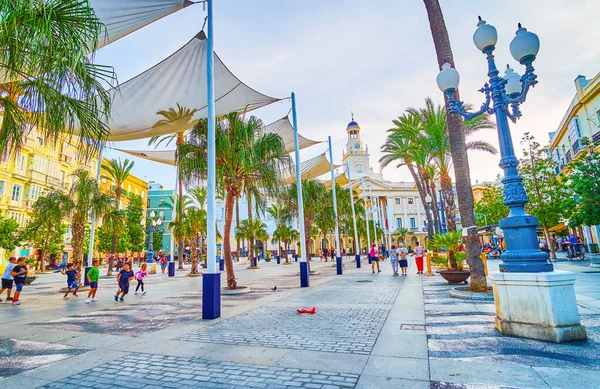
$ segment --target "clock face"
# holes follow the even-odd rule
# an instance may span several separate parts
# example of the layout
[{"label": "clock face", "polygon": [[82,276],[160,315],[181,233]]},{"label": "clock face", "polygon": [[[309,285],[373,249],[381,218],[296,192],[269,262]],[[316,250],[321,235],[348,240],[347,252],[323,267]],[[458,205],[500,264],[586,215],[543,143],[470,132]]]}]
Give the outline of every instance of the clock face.
[{"label": "clock face", "polygon": [[359,149],[360,148],[360,144],[359,143],[355,143],[354,146],[355,149]]}]

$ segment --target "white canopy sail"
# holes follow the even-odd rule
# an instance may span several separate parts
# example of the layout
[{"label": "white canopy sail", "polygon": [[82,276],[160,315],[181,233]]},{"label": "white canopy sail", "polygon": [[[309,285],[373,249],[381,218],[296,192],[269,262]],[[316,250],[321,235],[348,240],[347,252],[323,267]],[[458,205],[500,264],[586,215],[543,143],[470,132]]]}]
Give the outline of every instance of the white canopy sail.
[{"label": "white canopy sail", "polygon": [[[289,116],[286,116],[272,123],[265,126],[265,131],[273,133],[280,135],[285,145],[287,153],[293,152],[295,148],[294,143],[294,130],[292,124],[290,123]],[[299,134],[298,136],[299,144],[299,150],[303,149],[322,142],[323,141],[315,141],[304,137]]]},{"label": "white canopy sail", "polygon": [[[307,180],[316,178],[322,175],[330,172],[330,164],[326,157],[326,153],[323,153],[305,161],[300,163],[301,176],[302,180]],[[296,181],[295,168],[293,174],[289,176],[284,179],[286,183],[292,183]],[[338,168],[342,165],[335,165],[334,163],[334,168]]]},{"label": "white canopy sail", "polygon": [[140,150],[136,150],[114,149],[136,157],[169,165],[176,166],[176,150],[150,150],[146,151]]},{"label": "white canopy sail", "polygon": [[[201,32],[175,53],[155,66],[115,88],[111,91],[113,99],[109,125],[110,133],[107,141],[122,141],[140,139],[186,131],[192,127],[191,119],[207,118],[206,68],[207,50],[206,34]],[[260,93],[249,87],[232,74],[215,53],[214,69],[215,87],[215,107],[217,116],[236,111],[250,111],[280,100]],[[167,110],[177,104],[189,109],[197,109],[196,113],[190,116],[168,120],[156,113],[160,110]]]}]

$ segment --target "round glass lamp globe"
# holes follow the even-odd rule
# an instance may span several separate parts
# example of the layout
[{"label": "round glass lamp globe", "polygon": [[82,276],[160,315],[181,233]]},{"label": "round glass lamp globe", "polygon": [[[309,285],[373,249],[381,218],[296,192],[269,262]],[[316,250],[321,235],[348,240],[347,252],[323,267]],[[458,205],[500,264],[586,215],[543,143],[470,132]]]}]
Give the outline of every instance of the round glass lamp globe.
[{"label": "round glass lamp globe", "polygon": [[437,76],[436,80],[439,88],[443,93],[450,89],[455,89],[458,87],[460,79],[459,74],[455,69],[451,67],[449,63],[443,63],[441,72]]},{"label": "round glass lamp globe", "polygon": [[534,33],[530,32],[519,24],[519,29],[516,31],[516,35],[509,45],[511,54],[515,60],[521,63],[528,59],[534,60],[539,51],[540,43],[538,36]]},{"label": "round glass lamp globe", "polygon": [[158,226],[161,226],[162,224],[162,219],[158,219],[156,223],[157,223]]},{"label": "round glass lamp globe", "polygon": [[142,219],[140,223],[142,226],[145,226],[145,222],[146,223],[144,219]]},{"label": "round glass lamp globe", "polygon": [[152,224],[151,222],[152,226],[156,226],[157,222],[156,224],[156,220],[152,220]]},{"label": "round glass lamp globe", "polygon": [[522,90],[522,85],[520,80],[521,76],[509,67],[507,67],[504,78],[506,81],[505,90],[508,95],[512,97],[512,96],[520,94]]},{"label": "round glass lamp globe", "polygon": [[432,197],[429,195],[428,194],[425,198],[426,203],[431,203],[432,201]]},{"label": "round glass lamp globe", "polygon": [[156,215],[154,211],[152,211],[150,215],[151,218],[155,218]]},{"label": "round glass lamp globe", "polygon": [[485,21],[480,19],[477,25],[478,26],[473,36],[473,41],[475,45],[479,50],[483,52],[486,48],[495,46],[497,42],[497,31],[495,27],[486,23]]}]

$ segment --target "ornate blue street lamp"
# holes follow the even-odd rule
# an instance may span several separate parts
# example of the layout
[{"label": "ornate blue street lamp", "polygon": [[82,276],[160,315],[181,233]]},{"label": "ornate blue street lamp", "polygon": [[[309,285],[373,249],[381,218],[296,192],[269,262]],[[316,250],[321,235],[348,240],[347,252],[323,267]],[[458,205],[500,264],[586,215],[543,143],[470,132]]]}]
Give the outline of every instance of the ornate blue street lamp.
[{"label": "ornate blue street lamp", "polygon": [[510,44],[510,51],[515,60],[525,66],[525,73],[521,77],[508,66],[504,77],[500,77],[493,54],[497,40],[497,33],[495,28],[479,18],[478,27],[473,37],[476,47],[487,56],[489,81],[480,90],[485,96],[485,101],[478,112],[467,112],[463,102],[453,98],[459,83],[459,73],[446,62],[437,77],[438,86],[449,100],[449,112],[460,115],[468,120],[485,113],[495,114],[501,155],[500,166],[504,172],[504,204],[510,208],[509,215],[498,224],[505,232],[506,252],[501,255],[500,272],[519,272],[528,273],[553,271],[553,266],[549,261],[548,254],[539,250],[536,228],[538,224],[538,219],[527,213],[524,207],[529,201],[517,170],[518,160],[515,155],[508,120],[515,122],[521,115],[519,108],[525,101],[529,91],[537,82],[532,64],[539,50],[539,38],[533,33],[529,32],[519,24],[515,37]]},{"label": "ornate blue street lamp", "polygon": [[[150,265],[154,264],[153,241],[153,235],[156,227],[161,228],[162,222],[161,218],[155,220],[156,214],[153,210],[150,215],[151,220],[150,225],[147,231],[149,233],[148,250],[146,256],[146,264]],[[142,226],[145,226],[145,222],[143,219],[141,222]]]},{"label": "ornate blue street lamp", "polygon": [[442,198],[442,193],[440,190],[440,196],[438,206],[439,211],[440,215],[441,225],[441,230],[443,234],[447,234],[447,227],[445,211],[443,197]]}]

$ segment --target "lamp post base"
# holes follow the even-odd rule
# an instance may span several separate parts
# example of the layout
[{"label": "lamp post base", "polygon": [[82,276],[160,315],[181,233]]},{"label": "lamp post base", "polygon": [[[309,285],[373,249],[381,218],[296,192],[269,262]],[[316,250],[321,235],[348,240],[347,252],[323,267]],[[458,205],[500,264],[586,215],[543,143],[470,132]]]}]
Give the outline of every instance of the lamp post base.
[{"label": "lamp post base", "polygon": [[300,262],[300,279],[301,287],[309,287],[309,273],[308,262]]},{"label": "lamp post base", "polygon": [[554,271],[542,273],[506,273],[494,272],[488,277],[492,281],[496,311],[495,326],[502,334],[507,335],[558,343],[587,340],[586,330],[581,324],[574,290],[575,274],[570,272],[562,271]]},{"label": "lamp post base", "polygon": [[173,261],[172,261],[168,263],[168,277],[174,277],[175,275],[175,267],[176,263]]},{"label": "lamp post base", "polygon": [[202,278],[203,278],[202,301],[202,319],[207,320],[218,319],[221,315],[221,285],[221,273],[203,273]]},{"label": "lamp post base", "polygon": [[341,257],[337,257],[336,260],[336,273],[337,275],[341,275],[343,274],[342,259]]},{"label": "lamp post base", "polygon": [[357,254],[355,257],[356,264],[356,268],[361,268],[361,258],[360,254]]}]

